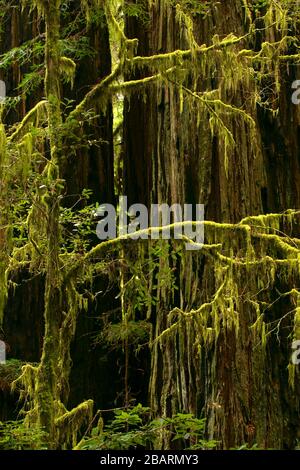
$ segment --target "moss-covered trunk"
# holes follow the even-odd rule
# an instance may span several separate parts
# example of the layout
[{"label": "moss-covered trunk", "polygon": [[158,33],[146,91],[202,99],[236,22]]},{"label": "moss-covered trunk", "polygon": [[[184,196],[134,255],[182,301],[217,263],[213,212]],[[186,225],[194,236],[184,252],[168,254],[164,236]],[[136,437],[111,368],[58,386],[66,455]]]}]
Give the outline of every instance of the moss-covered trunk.
[{"label": "moss-covered trunk", "polygon": [[[299,144],[299,110],[290,104],[290,86],[295,74],[282,68],[282,85],[279,97],[279,113],[277,119],[270,111],[252,110],[253,83],[241,80],[236,87],[228,82],[240,73],[234,69],[226,77],[222,76],[226,67],[230,70],[230,63],[215,62],[212,57],[191,76],[190,85],[200,91],[221,87],[222,99],[251,113],[256,123],[256,140],[252,138],[249,124],[235,115],[228,120],[236,143],[227,160],[223,138],[216,136],[211,140],[208,114],[205,110],[199,115],[185,95],[183,105],[180,96],[180,88],[172,84],[155,86],[143,96],[133,98],[125,108],[124,123],[125,144],[124,159],[125,191],[132,202],[199,203],[206,204],[205,219],[220,222],[239,222],[243,217],[275,211],[279,212],[299,206],[299,193],[297,189]],[[281,280],[269,283],[267,275],[260,287],[255,276],[244,273],[223,295],[224,305],[214,313],[219,317],[220,329],[210,341],[208,335],[215,334],[214,321],[207,320],[208,332],[194,331],[197,326],[183,325],[177,334],[155,343],[151,351],[152,363],[150,386],[150,403],[155,414],[169,416],[178,411],[192,412],[207,417],[207,431],[210,438],[220,439],[222,447],[228,448],[243,444],[277,448],[294,447],[297,438],[296,423],[299,418],[297,397],[289,389],[287,367],[289,362],[290,344],[286,334],[281,332],[277,340],[270,334],[266,352],[261,343],[252,333],[257,313],[252,300],[262,288],[262,300],[272,303],[276,298],[276,293],[294,285],[295,279],[283,287]],[[159,303],[152,316],[155,339],[174,322],[169,313],[176,307],[185,312],[211,301],[223,278],[227,279],[226,270],[218,266],[218,262],[202,254],[185,253],[178,261],[176,267],[179,294],[164,286],[158,291]],[[137,19],[128,18],[127,33],[140,39],[140,53],[149,55],[189,48],[188,27],[181,26],[175,8],[162,1],[155,1],[150,11],[150,24],[147,36]],[[248,31],[249,23],[245,3],[238,0],[214,5],[205,19],[200,14],[193,17],[194,34],[199,45],[210,45],[217,35],[223,37],[231,32],[240,37]],[[224,254],[242,256],[243,245],[224,229],[224,237],[212,237],[213,243],[223,243]],[[268,325],[275,324],[292,306],[287,300],[261,316]],[[225,319],[227,310],[238,320],[238,333]],[[174,263],[162,256],[159,269],[174,268]],[[297,224],[292,232],[285,226],[280,225],[281,230],[297,235]],[[263,40],[263,33],[257,35],[257,48]],[[287,129],[285,123],[291,120],[294,126]],[[245,39],[239,47],[250,47]]]},{"label": "moss-covered trunk", "polygon": [[[81,144],[76,136],[64,135],[60,175],[65,181],[64,197],[60,200],[62,204],[70,207],[79,200],[83,189],[93,190],[92,201],[114,202],[113,144],[112,133],[112,108],[109,103],[105,115],[99,105],[94,112],[95,118],[87,122],[81,136],[87,135],[91,142]],[[8,358],[17,358],[22,361],[37,362],[41,359],[45,324],[44,319],[45,295],[49,297],[52,282],[54,289],[59,271],[53,279],[49,278],[45,288],[45,275],[37,273],[34,274],[25,266],[12,276],[13,285],[9,286],[3,325],[3,336],[8,346]],[[44,31],[45,19],[39,15],[35,9],[31,10],[27,7],[22,9],[21,2],[15,2],[15,9],[9,6],[3,11],[0,49],[2,54],[6,54],[12,49],[26,46],[30,49],[30,44],[40,43],[40,55],[33,60],[14,59],[0,70],[0,78],[5,81],[7,88],[7,96],[21,98],[15,106],[8,107],[3,117],[6,126],[12,125],[22,120],[28,111],[40,101],[45,94],[43,79],[36,87],[32,76],[32,91],[18,87],[34,65],[39,65],[39,61],[43,61],[45,37]],[[81,59],[77,64],[73,88],[67,83],[56,84],[52,85],[48,74],[47,94],[59,93],[61,103],[65,100],[73,106],[82,100],[88,88],[112,71],[107,23],[102,15],[101,23],[93,22],[86,25],[86,34],[87,46],[79,44],[77,49]],[[105,354],[97,347],[90,349],[90,333],[98,327],[97,316],[102,314],[102,305],[96,304],[85,318],[79,318],[75,341],[71,351],[74,358],[78,357],[79,351],[85,350],[84,357],[79,358],[83,368],[79,371],[76,361],[69,400],[73,406],[90,394],[104,407],[108,399],[108,388],[104,391],[101,387],[99,375],[87,372],[95,366],[98,356]],[[59,38],[53,36],[59,32],[50,29],[52,42],[60,39],[71,23],[83,13],[80,2],[72,2],[71,10],[67,14],[63,9]],[[56,244],[53,224],[57,224],[57,199],[60,194],[55,193],[51,202],[54,210],[49,212],[52,220],[44,221],[48,228],[49,237],[54,237],[50,244]],[[59,81],[60,65],[53,62],[48,46],[48,67],[55,79]],[[56,322],[62,322],[62,307],[57,308],[51,300],[47,305],[54,310],[46,315],[56,318]],[[52,122],[54,126],[53,139],[60,138],[61,124]],[[94,283],[99,292],[108,283],[107,279],[102,278]],[[55,258],[49,256],[49,268],[58,271]],[[65,399],[69,398],[67,384],[61,384],[61,388],[65,390]],[[76,34],[71,32],[67,37],[69,41],[77,40]],[[42,150],[49,159],[49,148],[47,142]],[[43,78],[45,69],[41,64],[38,73]],[[115,389],[114,380],[108,381],[111,391]],[[76,376],[83,373],[84,379],[78,383]],[[10,411],[10,417],[17,416],[13,406]],[[50,334],[57,347],[58,336]],[[61,298],[54,298],[55,301],[61,303]],[[108,406],[113,406],[114,396]],[[2,249],[1,254],[6,256],[6,251]],[[56,255],[60,245],[56,245]],[[108,308],[104,301],[103,308]],[[52,9],[51,16],[56,13]],[[57,50],[55,54],[64,52]],[[55,18],[48,19],[51,23]]]}]

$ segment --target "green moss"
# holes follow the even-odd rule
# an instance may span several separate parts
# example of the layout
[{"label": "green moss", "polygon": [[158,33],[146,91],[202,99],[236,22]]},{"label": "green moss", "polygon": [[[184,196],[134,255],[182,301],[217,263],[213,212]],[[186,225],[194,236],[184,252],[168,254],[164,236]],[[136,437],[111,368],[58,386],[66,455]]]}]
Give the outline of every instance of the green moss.
[{"label": "green moss", "polygon": [[33,126],[37,128],[47,121],[47,101],[42,100],[33,107],[26,115],[13,133],[9,138],[9,142],[17,141],[21,139],[23,135],[27,133]]},{"label": "green moss", "polygon": [[11,388],[12,383],[18,378],[21,372],[22,367],[24,366],[24,362],[21,361],[16,359],[8,359],[5,364],[0,364],[0,389],[3,390],[10,390]]}]

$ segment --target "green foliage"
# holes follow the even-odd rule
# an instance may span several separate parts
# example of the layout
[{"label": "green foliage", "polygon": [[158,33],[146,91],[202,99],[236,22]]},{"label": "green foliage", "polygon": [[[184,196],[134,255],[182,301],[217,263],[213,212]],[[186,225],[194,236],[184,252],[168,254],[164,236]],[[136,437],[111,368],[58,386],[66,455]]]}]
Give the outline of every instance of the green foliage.
[{"label": "green foliage", "polygon": [[0,390],[10,390],[11,385],[13,381],[17,379],[21,372],[21,369],[24,364],[22,361],[15,359],[8,359],[5,364],[0,364]]},{"label": "green foliage", "polygon": [[[246,451],[244,450],[251,451],[265,450],[267,449],[261,448],[256,444],[253,444],[250,448],[248,444],[243,444],[243,445],[237,448],[233,449],[230,450]],[[271,450],[273,449],[269,449],[267,450]]]},{"label": "green foliage", "polygon": [[19,90],[27,95],[35,91],[42,84],[44,77],[44,68],[43,64],[44,52],[44,41],[40,39],[35,39],[26,42],[19,46],[11,49],[5,53],[0,58],[0,69],[7,71],[14,65],[18,64],[21,69],[24,73],[19,84],[18,83],[17,91]]},{"label": "green foliage", "polygon": [[[71,208],[63,206],[60,209],[60,217],[59,221],[62,229],[62,253],[66,252],[69,253],[81,253],[87,250],[91,244],[91,237],[95,234],[96,224],[95,215],[98,204],[87,204],[92,192],[86,188],[82,193],[81,197],[78,198],[77,201]],[[76,208],[83,205],[83,208],[79,209]]]},{"label": "green foliage", "polygon": [[[236,149],[234,130],[244,127],[255,148],[255,121],[251,114],[257,104],[275,110],[280,90],[279,69],[290,49],[299,47],[298,39],[287,37],[294,24],[289,18],[288,2],[255,1],[250,12],[260,17],[268,30],[280,35],[278,42],[265,40],[259,51],[242,48],[258,38],[254,27],[243,38],[231,33],[223,38],[216,34],[208,39],[208,46],[197,44],[193,22],[197,16],[205,17],[218,1],[172,0],[163,3],[176,9],[176,18],[186,39],[188,49],[168,52],[150,57],[135,57],[138,40],[125,38],[124,16],[134,18],[145,26],[150,20],[148,1],[126,1],[121,11],[118,2],[107,2],[106,12],[85,0],[87,20],[80,9],[72,13],[73,1],[59,2],[64,25],[62,29],[56,11],[49,21],[50,2],[34,1],[31,6],[36,5],[48,24],[46,39],[37,38],[1,55],[0,67],[6,74],[14,64],[25,70],[17,90],[27,95],[46,84],[46,99],[30,111],[20,124],[7,130],[1,126],[1,215],[1,241],[4,247],[1,254],[1,300],[5,290],[7,273],[14,273],[25,264],[35,273],[46,274],[45,303],[46,332],[41,363],[36,367],[27,364],[17,382],[32,408],[28,411],[26,423],[32,426],[32,449],[40,442],[39,419],[47,418],[47,427],[57,445],[73,446],[84,422],[90,418],[93,402],[87,401],[68,413],[63,403],[68,385],[68,375],[71,365],[70,344],[75,332],[78,312],[89,304],[77,290],[99,272],[105,270],[105,257],[112,247],[120,267],[117,278],[120,283],[121,317],[105,325],[95,341],[104,341],[112,348],[122,347],[128,360],[131,347],[138,348],[151,337],[152,383],[156,384],[158,367],[163,367],[162,397],[155,398],[159,405],[155,409],[164,408],[176,379],[170,402],[173,410],[188,408],[177,403],[189,403],[189,386],[197,374],[194,368],[202,349],[211,354],[215,365],[220,332],[223,338],[232,330],[238,338],[241,314],[247,301],[251,307],[245,312],[254,317],[249,335],[264,346],[257,351],[263,358],[269,330],[266,334],[267,308],[272,304],[269,295],[257,299],[259,293],[272,289],[284,270],[288,281],[298,286],[299,258],[298,241],[279,236],[280,216],[273,216],[273,222],[258,217],[233,225],[207,222],[207,245],[203,250],[205,261],[205,283],[200,283],[190,257],[182,254],[182,244],[162,241],[126,251],[120,240],[100,244],[91,250],[95,228],[95,205],[89,203],[90,191],[85,189],[73,207],[68,207],[62,178],[65,161],[103,142],[93,139],[94,126],[103,125],[100,119],[114,93],[116,102],[132,91],[145,93],[147,84],[159,84],[158,90],[172,86],[179,95],[181,112],[188,106],[199,123],[207,121],[207,130],[224,150],[224,172],[228,176],[230,157]],[[155,447],[162,435],[185,448],[194,449],[214,448],[217,442],[205,440],[205,421],[188,414],[179,413],[170,418],[149,419],[150,410],[139,405],[132,409],[116,410],[114,419],[106,425],[101,421],[78,447],[92,449],[125,449],[133,447]],[[99,29],[108,21],[115,68],[111,74],[96,83],[77,107],[75,101],[60,99],[63,77],[73,80],[77,61],[94,57],[95,53],[86,34],[92,23]],[[3,446],[21,448],[28,446],[27,428],[21,424],[7,423],[0,431],[4,436]],[[0,371],[0,386],[6,386],[20,375],[20,362],[9,361]],[[230,100],[241,91],[251,90],[251,95],[239,109]],[[115,104],[116,130],[122,123],[122,106]],[[294,320],[294,336],[299,337],[299,305]],[[157,327],[151,335],[149,318],[154,314]],[[177,358],[181,376],[176,375],[171,365]],[[6,100],[6,106],[12,106],[22,98],[18,97]],[[206,77],[217,85],[206,90]],[[45,44],[50,58],[44,67]],[[270,96],[263,90],[272,81]],[[158,353],[157,344],[163,347],[163,355]],[[156,389],[152,385],[150,393],[152,399]],[[245,293],[245,278],[250,283]],[[108,10],[116,3],[116,12]],[[216,372],[212,364],[210,371],[213,376]],[[236,151],[244,151],[246,147],[238,147]],[[295,368],[290,371],[295,379]],[[162,356],[163,362],[156,367]]]},{"label": "green foliage", "polygon": [[267,0],[257,0],[253,2],[251,6],[256,13],[266,9],[269,3],[269,1]]},{"label": "green foliage", "polygon": [[25,74],[23,78],[20,82],[17,88],[21,90],[27,95],[31,94],[41,86],[43,82],[44,78],[44,68],[38,65],[37,66],[33,66],[31,67],[31,71]]},{"label": "green foliage", "polygon": [[205,431],[205,419],[201,419],[195,418],[193,414],[178,413],[172,418],[164,419],[164,422],[171,428],[172,440],[173,442],[179,440],[185,443],[184,447],[189,450],[196,450],[211,449],[216,447],[217,442],[213,440],[209,441],[203,438]]},{"label": "green foliage", "polygon": [[217,444],[215,441],[208,441],[204,439],[205,423],[205,419],[197,419],[191,414],[178,413],[172,418],[163,418],[152,420],[149,419],[150,409],[146,408],[140,404],[129,410],[115,410],[113,419],[105,426],[102,418],[99,419],[97,427],[93,428],[90,437],[86,437],[78,444],[77,449],[86,450],[123,450],[135,448],[143,448],[150,449],[155,447],[161,433],[169,433],[173,442],[180,440],[183,444],[184,448],[188,450],[205,449],[215,448]]},{"label": "green foliage", "polygon": [[14,1],[15,0],[0,0],[0,33],[4,32],[3,31],[3,29],[4,21],[5,17],[10,10],[11,7]]},{"label": "green foliage", "polygon": [[35,428],[29,428],[25,426],[23,421],[7,421],[3,423],[0,421],[0,450],[43,450],[47,449],[46,444],[40,444],[45,438],[45,434],[42,430]]},{"label": "green foliage", "polygon": [[141,0],[135,3],[129,0],[124,1],[123,11],[125,16],[138,18],[138,19],[142,24],[146,25],[150,20],[149,12],[148,7],[148,2],[145,0]]},{"label": "green foliage", "polygon": [[43,57],[44,53],[44,42],[40,40],[30,40],[17,47],[13,48],[9,50],[0,57],[0,69],[6,70],[17,62],[19,66],[24,66],[27,64],[32,64],[35,60],[40,62]]},{"label": "green foliage", "polygon": [[69,37],[60,40],[60,44],[61,50],[64,55],[72,58],[73,60],[78,61],[88,57],[91,58],[95,57],[96,51],[91,47],[89,38],[83,35],[78,37],[74,36]]},{"label": "green foliage", "polygon": [[151,326],[149,322],[145,321],[129,321],[124,324],[124,322],[118,323],[109,323],[105,325],[102,330],[95,338],[95,343],[103,343],[109,345],[112,349],[116,349],[121,348],[125,340],[127,340],[129,346],[135,346],[148,343],[150,336],[150,332]]},{"label": "green foliage", "polygon": [[191,0],[170,0],[170,4],[175,7],[178,6],[186,13],[192,15],[190,16],[194,17],[198,15],[205,17],[210,13],[211,6],[214,1],[212,0],[205,1]]},{"label": "green foliage", "polygon": [[176,265],[182,254],[183,250],[182,243],[175,242],[170,245],[167,241],[162,240],[156,241],[152,240],[148,248],[149,251],[144,251],[142,242],[139,249],[139,256],[132,258],[126,257],[127,273],[128,278],[124,285],[123,292],[125,303],[128,307],[128,313],[133,319],[138,314],[150,309],[157,304],[159,300],[156,293],[159,289],[165,289],[169,292],[173,292],[177,290]]}]

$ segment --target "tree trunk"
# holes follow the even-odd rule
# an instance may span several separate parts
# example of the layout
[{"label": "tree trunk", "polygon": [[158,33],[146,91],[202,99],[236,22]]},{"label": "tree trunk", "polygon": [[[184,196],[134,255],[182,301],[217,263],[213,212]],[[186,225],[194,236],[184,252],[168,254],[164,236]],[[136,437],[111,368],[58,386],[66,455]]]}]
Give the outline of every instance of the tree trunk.
[{"label": "tree trunk", "polygon": [[[291,106],[291,83],[296,78],[293,71],[282,67],[280,80],[283,84],[280,91],[278,116],[274,117],[271,112],[252,108],[253,83],[240,83],[235,91],[222,81],[223,67],[208,60],[206,65],[200,69],[196,82],[197,91],[221,87],[222,99],[250,113],[257,124],[256,141],[251,139],[250,125],[235,115],[228,120],[236,143],[226,162],[223,140],[217,136],[210,138],[208,113],[202,111],[199,122],[195,106],[185,99],[181,110],[180,89],[172,84],[154,86],[143,96],[134,96],[125,107],[124,120],[124,171],[125,191],[131,202],[160,203],[205,203],[205,218],[212,221],[236,223],[245,217],[272,212],[281,212],[299,205],[299,107]],[[220,331],[210,343],[205,336],[208,332],[195,331],[200,324],[182,324],[176,336],[155,343],[151,351],[152,363],[150,386],[150,404],[155,414],[169,416],[177,412],[190,412],[207,417],[207,432],[210,438],[220,440],[222,448],[230,448],[246,443],[267,448],[293,448],[296,441],[296,423],[299,418],[297,397],[289,390],[287,368],[289,360],[289,341],[284,330],[279,333],[280,343],[272,335],[264,351],[250,327],[255,323],[256,313],[245,292],[254,296],[260,290],[254,277],[250,274],[245,287],[245,272],[231,287],[231,300],[238,319],[238,335],[233,325],[227,326],[221,307],[216,313],[220,318]],[[184,311],[198,308],[206,302],[210,302],[218,287],[218,263],[197,252],[183,254],[176,267],[179,294],[174,296],[174,289],[160,288],[158,306],[152,316],[155,340],[172,324],[169,313],[176,307]],[[149,55],[189,48],[185,30],[176,17],[175,9],[163,1],[155,1],[151,9],[147,36],[137,19],[127,19],[127,34],[140,40],[140,53]],[[233,31],[236,36],[243,36],[248,30],[249,24],[242,1],[217,3],[205,19],[194,15],[194,33],[199,45],[211,45],[215,34],[222,38]],[[293,286],[294,278],[287,286],[278,279],[265,291],[264,300],[271,302],[277,298],[276,292],[284,292]],[[263,315],[267,323],[277,320],[291,309],[291,303],[287,299],[279,302],[269,315]],[[243,240],[228,240],[228,234],[223,240],[224,253],[242,252]],[[161,258],[159,270],[175,267],[172,261]],[[280,225],[290,235],[297,235],[297,227],[292,231]],[[250,46],[245,39],[238,48],[246,48]],[[265,39],[258,36],[256,48]],[[286,321],[285,326],[292,326],[292,322]],[[211,237],[209,229],[205,239]],[[221,242],[216,235],[214,242]]]}]

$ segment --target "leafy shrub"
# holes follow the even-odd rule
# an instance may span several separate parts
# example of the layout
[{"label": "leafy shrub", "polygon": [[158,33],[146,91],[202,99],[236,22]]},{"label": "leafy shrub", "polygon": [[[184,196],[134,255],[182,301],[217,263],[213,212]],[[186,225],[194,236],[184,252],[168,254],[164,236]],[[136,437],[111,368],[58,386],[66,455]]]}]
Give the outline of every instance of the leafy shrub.
[{"label": "leafy shrub", "polygon": [[25,426],[23,421],[8,421],[4,423],[0,422],[0,450],[40,450],[48,448],[42,443],[46,434],[44,432],[35,428],[29,428]]},{"label": "leafy shrub", "polygon": [[119,409],[114,411],[114,417],[108,425],[104,425],[102,417],[98,420],[98,425],[92,429],[90,436],[83,438],[76,448],[82,450],[124,450],[138,448],[155,449],[163,433],[168,436],[170,441],[180,441],[180,446],[186,450],[209,449],[216,447],[217,441],[208,441],[204,439],[205,425],[205,419],[200,419],[196,418],[191,414],[178,413],[173,418],[161,418],[149,421],[150,409],[146,408],[140,404],[128,410]]}]

